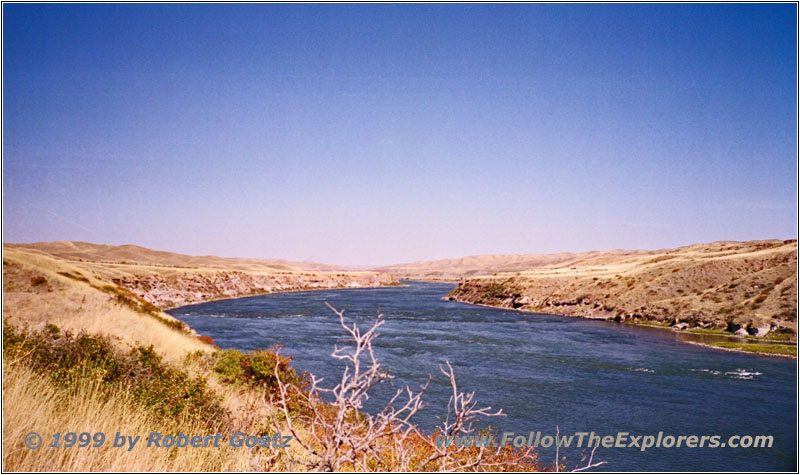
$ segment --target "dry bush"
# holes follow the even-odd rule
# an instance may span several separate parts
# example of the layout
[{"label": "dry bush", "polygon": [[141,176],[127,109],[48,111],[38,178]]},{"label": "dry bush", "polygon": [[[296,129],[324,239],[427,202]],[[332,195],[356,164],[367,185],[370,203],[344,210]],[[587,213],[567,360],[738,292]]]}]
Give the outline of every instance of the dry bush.
[{"label": "dry bush", "polygon": [[[411,419],[424,405],[422,398],[430,379],[416,392],[407,386],[397,390],[381,410],[373,415],[362,410],[372,388],[383,382],[390,381],[393,377],[377,360],[373,350],[373,343],[384,320],[380,314],[369,329],[363,332],[356,324],[345,324],[344,313],[328,305],[338,318],[353,345],[345,347],[335,346],[332,357],[346,363],[340,381],[332,388],[322,388],[321,379],[311,376],[310,389],[306,390],[285,382],[275,373],[279,388],[275,396],[264,391],[264,404],[271,409],[272,427],[283,427],[291,433],[301,450],[292,452],[287,449],[262,462],[274,466],[278,463],[290,470],[337,471],[526,471],[560,470],[565,467],[557,460],[550,466],[541,465],[534,447],[515,449],[509,446],[494,447],[452,444],[446,447],[437,443],[437,438],[464,437],[477,434],[476,424],[481,418],[504,416],[502,410],[493,411],[491,407],[481,407],[474,399],[474,393],[465,393],[459,389],[452,366],[448,363],[439,369],[449,380],[452,393],[449,399],[447,413],[440,425],[430,434],[424,434]],[[599,466],[606,462],[593,462],[593,453],[584,466],[574,469],[580,471]]]}]

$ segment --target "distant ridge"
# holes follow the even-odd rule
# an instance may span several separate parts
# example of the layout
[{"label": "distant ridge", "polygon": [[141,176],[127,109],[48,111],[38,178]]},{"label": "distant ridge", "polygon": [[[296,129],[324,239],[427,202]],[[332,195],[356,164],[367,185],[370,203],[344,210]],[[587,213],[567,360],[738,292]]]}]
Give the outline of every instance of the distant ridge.
[{"label": "distant ridge", "polygon": [[761,245],[773,245],[777,243],[797,242],[794,238],[789,240],[731,241],[719,241],[689,245],[670,249],[644,250],[627,250],[619,249],[604,251],[592,251],[577,253],[564,252],[551,254],[482,255],[477,255],[457,258],[415,262],[370,268],[373,271],[391,274],[398,278],[406,279],[457,281],[464,278],[512,272],[522,272],[549,266],[567,267],[571,264],[591,262],[595,264],[606,264],[612,262],[624,262],[625,257],[651,256],[725,246],[744,248]]},{"label": "distant ridge", "polygon": [[155,250],[132,244],[119,245],[115,246],[77,241],[56,241],[52,242],[18,243],[3,244],[8,247],[24,249],[68,260],[114,263],[133,263],[137,264],[182,267],[224,268],[226,269],[274,271],[330,271],[345,270],[345,267],[311,262],[293,262],[281,259],[226,258],[215,256],[194,256]]}]

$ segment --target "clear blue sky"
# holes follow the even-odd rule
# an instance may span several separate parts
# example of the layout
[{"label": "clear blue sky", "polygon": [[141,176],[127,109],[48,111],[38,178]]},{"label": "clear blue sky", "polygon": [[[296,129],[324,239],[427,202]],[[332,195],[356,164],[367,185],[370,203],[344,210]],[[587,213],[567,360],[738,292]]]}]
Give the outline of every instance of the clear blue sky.
[{"label": "clear blue sky", "polygon": [[312,5],[92,5],[4,4],[3,11],[3,241],[79,240],[111,244],[131,243],[180,253],[315,260],[343,264],[382,264],[469,255],[673,247],[697,242],[797,237],[796,5],[622,4]]}]

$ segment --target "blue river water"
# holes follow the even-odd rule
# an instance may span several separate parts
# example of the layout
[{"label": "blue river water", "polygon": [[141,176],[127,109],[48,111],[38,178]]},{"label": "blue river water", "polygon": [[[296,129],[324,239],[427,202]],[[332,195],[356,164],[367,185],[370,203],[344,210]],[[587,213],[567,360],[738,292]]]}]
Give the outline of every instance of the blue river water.
[{"label": "blue river water", "polygon": [[[211,336],[220,347],[250,351],[280,343],[284,353],[293,355],[293,368],[323,377],[330,387],[341,373],[341,364],[329,357],[336,343],[345,344],[346,334],[324,302],[346,311],[345,316],[367,327],[380,309],[386,321],[375,344],[378,358],[395,376],[394,387],[378,386],[366,410],[379,406],[397,388],[407,384],[416,389],[431,375],[435,376],[425,396],[428,406],[415,417],[418,424],[429,431],[443,415],[450,395],[448,383],[437,367],[448,360],[454,368],[461,390],[475,391],[478,402],[503,409],[507,416],[485,421],[494,431],[528,435],[531,431],[554,435],[557,426],[562,436],[582,431],[611,436],[623,431],[635,435],[720,435],[722,441],[733,435],[772,435],[772,448],[650,448],[643,452],[636,447],[598,449],[594,458],[609,462],[598,470],[634,471],[797,471],[797,366],[794,360],[720,351],[682,343],[670,331],[549,315],[523,313],[458,303],[441,299],[454,287],[450,284],[407,282],[408,286],[367,289],[329,290],[274,294],[210,302],[175,309],[168,312],[204,335]],[[561,449],[569,467],[575,466],[587,449]],[[554,450],[541,448],[540,461],[553,461]]]}]

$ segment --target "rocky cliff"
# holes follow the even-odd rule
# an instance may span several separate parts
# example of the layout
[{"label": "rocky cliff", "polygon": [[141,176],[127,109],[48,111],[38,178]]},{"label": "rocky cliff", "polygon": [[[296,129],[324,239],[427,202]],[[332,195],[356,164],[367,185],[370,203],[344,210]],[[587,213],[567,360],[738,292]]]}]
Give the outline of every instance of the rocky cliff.
[{"label": "rocky cliff", "polygon": [[136,274],[112,279],[115,284],[126,289],[162,309],[167,309],[210,300],[284,291],[309,290],[327,288],[354,288],[399,285],[391,275],[372,273],[292,273],[258,274],[235,271],[187,271],[166,275],[150,275]]}]

